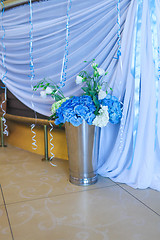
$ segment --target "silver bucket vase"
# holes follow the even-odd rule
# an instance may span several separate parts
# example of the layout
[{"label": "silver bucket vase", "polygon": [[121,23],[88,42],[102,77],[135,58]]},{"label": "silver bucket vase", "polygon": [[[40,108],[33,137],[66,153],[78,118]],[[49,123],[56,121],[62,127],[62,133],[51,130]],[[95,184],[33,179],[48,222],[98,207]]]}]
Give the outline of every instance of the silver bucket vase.
[{"label": "silver bucket vase", "polygon": [[97,170],[97,165],[99,152],[100,134],[101,128],[93,126],[94,125],[88,125],[83,119],[83,123],[79,126],[75,127],[70,123],[66,123],[65,126],[66,135],[68,152],[69,164],[70,177],[69,178],[71,183],[78,185],[86,186],[89,185],[96,183],[98,179]]}]

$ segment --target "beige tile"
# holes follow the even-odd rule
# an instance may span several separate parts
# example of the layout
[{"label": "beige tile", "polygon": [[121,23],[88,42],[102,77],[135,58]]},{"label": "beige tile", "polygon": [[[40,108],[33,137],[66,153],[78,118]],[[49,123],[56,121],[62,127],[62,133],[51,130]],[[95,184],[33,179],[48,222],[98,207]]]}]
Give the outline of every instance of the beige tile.
[{"label": "beige tile", "polygon": [[52,240],[112,240],[158,240],[160,235],[160,218],[150,210],[119,187],[118,186],[106,187],[106,188],[68,194],[51,198],[31,201],[23,203],[11,204],[7,206],[14,236],[16,240],[45,240],[43,239]]},{"label": "beige tile", "polygon": [[112,181],[107,178],[103,178],[99,176],[99,179],[97,183],[91,186],[85,187],[76,186],[70,183],[69,180],[68,161],[62,160],[56,160],[52,161],[58,166],[54,167],[48,162],[42,162],[41,159],[38,163],[33,157],[32,162],[24,162],[17,164],[18,163],[12,164],[7,164],[1,165],[1,169],[0,180],[5,198],[6,203],[10,203],[29,200],[34,199],[58,195],[66,193],[74,192],[79,191],[85,191],[89,189],[97,188],[106,186],[115,185]]},{"label": "beige tile", "polygon": [[160,192],[156,191],[152,189],[148,189],[150,188],[144,190],[138,189],[134,189],[124,184],[120,184],[120,186],[127,190],[127,191],[133,195],[138,199],[141,201],[156,212],[160,215]]},{"label": "beige tile", "polygon": [[10,230],[8,221],[6,213],[5,208],[4,206],[0,206],[0,239],[3,240],[12,240],[12,238]]},{"label": "beige tile", "polygon": [[7,164],[12,164],[26,162],[31,162],[33,158],[36,162],[37,161],[42,158],[42,156],[26,151],[23,150],[19,148],[14,147],[10,145],[9,145],[5,148],[0,148],[0,165]]}]

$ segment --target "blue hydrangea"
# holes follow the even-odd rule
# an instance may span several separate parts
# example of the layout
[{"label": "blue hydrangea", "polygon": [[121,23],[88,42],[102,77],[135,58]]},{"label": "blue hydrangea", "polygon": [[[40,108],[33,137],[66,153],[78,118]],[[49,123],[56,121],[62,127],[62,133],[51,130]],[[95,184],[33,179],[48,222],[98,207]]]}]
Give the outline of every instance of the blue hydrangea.
[{"label": "blue hydrangea", "polygon": [[109,94],[107,94],[106,98],[102,100],[101,99],[101,104],[104,106],[108,106],[109,120],[111,123],[115,124],[119,123],[122,117],[122,105],[115,96],[113,96]]},{"label": "blue hydrangea", "polygon": [[69,122],[73,125],[76,126],[80,126],[78,125],[82,124],[83,119],[90,125],[91,125],[95,117],[94,111],[95,113],[96,108],[92,99],[90,96],[87,96],[83,95],[85,96],[75,97],[75,96],[71,98],[65,102],[56,110],[56,114],[57,118],[55,120],[55,124],[58,125],[62,123]]}]

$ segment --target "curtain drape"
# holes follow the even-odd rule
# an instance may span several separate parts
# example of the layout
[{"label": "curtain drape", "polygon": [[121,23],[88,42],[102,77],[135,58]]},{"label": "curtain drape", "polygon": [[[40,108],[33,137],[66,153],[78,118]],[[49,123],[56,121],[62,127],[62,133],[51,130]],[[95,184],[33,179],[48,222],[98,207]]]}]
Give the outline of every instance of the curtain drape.
[{"label": "curtain drape", "polygon": [[[22,102],[32,109],[32,101],[36,111],[44,115],[50,116],[50,108],[53,101],[51,98],[43,99],[39,98],[39,92],[34,92],[34,97],[31,86],[44,78],[50,79],[56,83],[60,82],[60,76],[65,48],[66,24],[67,0],[50,0],[32,4],[33,14],[33,60],[35,75],[34,81],[30,81],[29,75],[31,75],[30,68],[30,53],[29,55],[30,32],[31,26],[29,22],[30,16],[30,11],[29,4],[21,6],[5,11],[1,20],[5,30],[5,37],[3,41],[6,48],[6,53],[5,64],[7,71],[7,78],[5,81],[7,88]],[[67,77],[66,86],[62,89],[66,96],[75,95],[80,94],[80,86],[75,85],[75,77],[83,68],[87,69],[90,61],[95,57],[98,64],[110,72],[106,81],[110,81],[110,77],[113,73],[118,61],[112,58],[116,55],[117,47],[117,32],[118,28],[117,21],[117,1],[107,0],[94,0],[90,1],[72,0],[72,4],[70,12],[70,31],[68,52],[69,51],[67,67]],[[130,0],[123,0],[120,5],[121,11],[121,23],[122,33]],[[0,65],[1,76],[4,74],[5,70],[2,64]],[[0,34],[1,40],[4,33],[2,28]],[[2,54],[3,48],[1,42],[0,49]],[[83,63],[85,59],[89,63]],[[2,55],[1,56],[1,63],[2,63]]]},{"label": "curtain drape", "polygon": [[[114,92],[120,99],[124,99],[123,116],[120,126],[113,126],[109,125],[104,129],[102,131],[98,173],[103,176],[108,177],[117,182],[126,183],[134,188],[139,188],[143,189],[150,187],[160,191],[160,152],[158,136],[159,138],[159,120],[157,130],[156,127],[156,91],[159,90],[159,81],[156,87],[156,71],[157,71],[155,63],[154,50],[158,53],[158,48],[154,49],[152,48],[155,43],[160,46],[160,42],[155,42],[160,39],[160,20],[159,16],[160,6],[159,1],[145,0],[143,1],[139,0],[137,1],[132,1],[128,10],[127,16],[123,33],[122,46],[122,61],[123,69],[118,63],[117,70],[114,75]],[[132,70],[133,56],[135,58],[139,57],[138,66],[140,72],[139,99],[140,97],[139,108],[139,117],[136,132],[137,136],[134,146],[134,126],[136,106],[135,104],[136,88],[136,80]],[[140,40],[134,39],[135,29],[140,33]],[[151,13],[151,7],[155,4],[154,17]],[[157,33],[157,36],[151,32],[154,26]],[[158,103],[158,121],[160,114],[160,109]],[[136,18],[138,18],[141,28],[136,23]],[[154,21],[154,25],[152,27],[151,15]],[[138,5],[141,9],[138,11]],[[140,11],[143,12],[140,16]],[[137,70],[135,67],[133,70]]]}]

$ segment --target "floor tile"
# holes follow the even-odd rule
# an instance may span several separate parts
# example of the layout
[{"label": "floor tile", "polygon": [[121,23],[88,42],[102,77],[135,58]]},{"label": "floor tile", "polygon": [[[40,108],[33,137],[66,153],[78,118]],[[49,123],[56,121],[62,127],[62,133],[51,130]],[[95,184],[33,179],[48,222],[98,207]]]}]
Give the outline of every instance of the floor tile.
[{"label": "floor tile", "polygon": [[156,212],[160,215],[160,192],[156,191],[152,189],[148,189],[150,188],[144,190],[138,189],[134,189],[124,184],[120,184],[120,186],[121,186],[134,196],[145,204]]},{"label": "floor tile", "polygon": [[8,221],[6,213],[5,208],[4,206],[0,206],[0,239],[3,240],[12,240],[12,238],[10,230]]},{"label": "floor tile", "polygon": [[21,158],[21,152],[27,153],[24,151],[20,151],[17,149],[15,150],[17,158],[12,162],[10,159],[10,155],[8,155],[8,159],[9,163],[1,164],[1,169],[0,180],[5,198],[5,201],[7,204],[16,202],[29,200],[46,197],[58,195],[66,193],[74,192],[79,191],[87,191],[85,190],[96,188],[108,186],[115,185],[110,179],[101,177],[99,175],[99,179],[97,183],[91,186],[85,187],[75,186],[69,182],[69,170],[68,161],[56,159],[53,160],[53,163],[57,165],[56,167],[52,166],[49,162],[44,162],[37,158],[36,154],[27,154],[32,158],[27,161],[23,161],[18,163],[18,159]]},{"label": "floor tile", "polygon": [[8,211],[15,240],[45,240],[43,239],[52,240],[129,240],[158,240],[160,236],[160,217],[142,204],[121,188],[118,186],[114,186],[103,188],[88,191],[78,192],[55,197],[38,200],[35,200],[23,203],[11,204],[7,206]]},{"label": "floor tile", "polygon": [[5,148],[0,148],[0,165],[7,164],[11,164],[27,162],[32,162],[32,159],[37,160],[37,161],[43,157],[37,154],[26,151],[25,151],[22,149],[14,147],[10,145],[9,145]]}]

